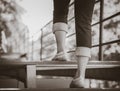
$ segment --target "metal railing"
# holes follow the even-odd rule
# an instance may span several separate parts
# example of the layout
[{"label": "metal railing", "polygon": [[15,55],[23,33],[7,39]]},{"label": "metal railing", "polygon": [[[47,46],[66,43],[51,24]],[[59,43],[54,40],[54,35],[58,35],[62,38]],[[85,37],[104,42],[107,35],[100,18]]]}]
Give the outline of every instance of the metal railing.
[{"label": "metal railing", "polygon": [[[91,25],[93,26],[91,27],[99,26],[99,27],[98,31],[96,30],[98,33],[99,31],[99,42],[96,44],[92,45],[93,48],[97,47],[99,48],[98,55],[98,60],[103,60],[103,46],[109,45],[111,44],[120,43],[120,38],[115,39],[117,40],[112,40],[105,42],[103,42],[103,38],[104,24],[105,22],[120,16],[120,11],[117,12],[109,16],[105,17],[104,16],[104,12],[105,6],[104,1],[106,0],[96,0],[96,3],[94,4],[98,4],[100,6],[99,11],[99,20]],[[49,25],[51,28],[52,24],[52,20],[48,22],[45,26],[35,33],[34,32],[33,36],[25,38],[24,42],[28,41],[28,40],[32,39],[37,35],[35,34],[41,33],[41,35],[39,39],[36,41],[39,42],[40,45],[38,49],[37,47],[36,49],[35,44],[37,42],[32,40],[32,42],[27,44],[24,49],[28,47],[30,45],[28,52],[32,55],[31,58],[33,61],[34,59],[34,55],[37,51],[39,54],[39,58],[40,58],[39,60],[41,61],[45,59],[49,58],[49,56],[45,58],[43,57],[44,51],[44,49],[49,47],[55,44],[55,41],[52,41],[52,42],[45,45],[44,42],[50,42],[48,41],[44,41],[43,39],[51,35],[52,33],[52,31],[48,31],[47,28],[45,31],[45,27],[46,29]],[[67,35],[67,37],[68,39],[73,37],[75,34],[75,32],[71,32],[73,33]],[[70,18],[69,18],[68,22],[74,21],[74,16]],[[74,48],[73,49],[68,51],[68,53],[74,52],[75,51]],[[69,7],[72,7],[74,4],[74,2],[72,2]],[[22,44],[18,44],[18,47],[22,46],[20,45]],[[48,29],[51,30],[52,30],[52,28]],[[119,1],[118,3],[120,3]]]},{"label": "metal railing", "polygon": [[[120,12],[118,12],[112,15],[105,18],[103,18],[104,14],[104,0],[99,0],[97,1],[96,2],[96,3],[100,3],[100,14],[99,21],[93,24],[92,23],[92,27],[98,25],[99,23],[99,44],[93,45],[91,46],[94,47],[99,47],[99,53],[98,60],[103,60],[103,51],[102,50],[104,49],[102,49],[104,45],[107,45],[115,43],[119,43],[120,41],[120,39],[118,39],[116,40],[103,43],[102,39],[103,41],[103,24],[104,22],[116,17],[120,16]],[[51,32],[43,36],[41,36],[41,46],[43,43],[42,42],[44,41],[42,40],[43,38],[49,36],[47,35],[51,34]],[[43,32],[42,30],[50,24],[51,24],[52,21],[51,21],[48,23],[41,29],[43,35],[44,30]],[[75,36],[75,33],[71,33],[73,34],[67,35],[67,38],[72,37],[74,34]],[[44,48],[50,46],[56,42],[52,42],[54,43],[51,43],[51,45],[48,45],[44,46]],[[41,49],[41,53],[40,51],[41,59],[41,60],[45,58],[42,58],[42,47]],[[74,15],[73,17],[68,20],[70,21],[74,19]],[[70,51],[72,50],[68,51],[69,52],[67,53],[74,52],[74,50]],[[74,3],[74,2],[70,4],[70,8]]]}]

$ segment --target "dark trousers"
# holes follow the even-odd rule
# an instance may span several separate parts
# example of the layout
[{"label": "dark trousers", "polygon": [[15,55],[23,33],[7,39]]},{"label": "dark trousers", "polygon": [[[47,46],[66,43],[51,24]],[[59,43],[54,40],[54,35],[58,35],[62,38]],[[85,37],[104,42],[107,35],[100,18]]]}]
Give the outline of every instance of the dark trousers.
[{"label": "dark trousers", "polygon": [[[76,46],[79,47],[86,47],[91,48],[91,23],[93,10],[94,6],[95,0],[75,0],[75,22],[76,38],[76,44],[77,42]],[[54,10],[53,23],[61,22],[66,23],[67,23],[67,21],[69,6],[70,0],[54,0]]]}]

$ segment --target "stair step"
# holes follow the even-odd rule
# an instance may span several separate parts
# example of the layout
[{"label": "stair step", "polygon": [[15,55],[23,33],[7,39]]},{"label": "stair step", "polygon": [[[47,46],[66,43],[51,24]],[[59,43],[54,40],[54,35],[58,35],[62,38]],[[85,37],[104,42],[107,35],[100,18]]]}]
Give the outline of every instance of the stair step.
[{"label": "stair step", "polygon": [[3,88],[5,89],[0,88],[0,91],[120,91],[120,88],[115,88],[117,89],[111,88],[105,88],[107,89],[103,88],[105,89],[95,88],[59,88],[53,89],[49,88],[43,89],[29,89],[31,88],[23,89],[16,89],[18,88],[14,89],[10,88],[11,89],[7,88]]},{"label": "stair step", "polygon": [[[24,82],[26,87],[36,87],[36,73],[37,75],[50,76],[62,76],[73,77],[76,71],[77,67],[77,63],[75,62],[23,62],[17,59],[13,60],[5,59],[0,59],[0,75],[2,75],[12,77]],[[87,66],[86,77],[86,78],[95,79],[116,81],[120,81],[120,62],[116,61],[112,61],[108,62],[104,61],[103,62],[97,61],[90,61]],[[34,81],[34,84],[31,84],[31,82],[33,83]]]},{"label": "stair step", "polygon": [[[90,61],[88,64],[86,72],[86,78],[96,79],[109,80],[118,80],[116,81],[120,80],[120,62],[116,61],[108,61],[110,62],[105,61],[99,62],[101,61]],[[51,76],[66,76],[73,77],[76,71],[77,67],[77,63],[75,62],[42,62],[41,64],[37,65],[36,69],[37,71],[37,75],[41,75],[46,76],[46,75]]]},{"label": "stair step", "polygon": [[[25,69],[27,65],[36,65],[36,69],[37,75],[50,76],[66,76],[73,77],[76,71],[77,67],[77,63],[75,62],[47,62],[49,61],[41,62],[22,62],[18,60],[17,61],[15,60],[11,61],[7,60],[0,60],[0,70],[2,70],[0,74],[7,75],[13,77],[18,78],[18,73],[21,74],[25,74]],[[118,61],[101,61],[103,62],[97,61],[90,61],[88,64],[86,74],[86,78],[100,79],[107,80],[115,80],[120,81],[120,62]],[[24,79],[25,75],[20,75],[19,78],[20,79]],[[17,71],[18,70],[20,71],[17,72]]]}]

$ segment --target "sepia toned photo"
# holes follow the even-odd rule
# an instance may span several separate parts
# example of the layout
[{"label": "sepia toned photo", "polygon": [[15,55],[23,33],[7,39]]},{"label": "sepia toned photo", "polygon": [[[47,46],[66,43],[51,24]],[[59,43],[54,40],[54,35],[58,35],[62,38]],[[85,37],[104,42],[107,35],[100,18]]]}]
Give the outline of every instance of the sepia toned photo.
[{"label": "sepia toned photo", "polygon": [[120,91],[120,0],[0,0],[0,91]]}]

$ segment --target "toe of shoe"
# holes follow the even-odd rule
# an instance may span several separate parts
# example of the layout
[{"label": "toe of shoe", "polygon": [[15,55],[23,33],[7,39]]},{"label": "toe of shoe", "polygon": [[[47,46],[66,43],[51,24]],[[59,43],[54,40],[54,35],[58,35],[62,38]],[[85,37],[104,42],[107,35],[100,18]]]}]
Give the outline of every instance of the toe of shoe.
[{"label": "toe of shoe", "polygon": [[82,82],[76,82],[72,81],[70,85],[70,88],[85,88],[85,84]]}]

